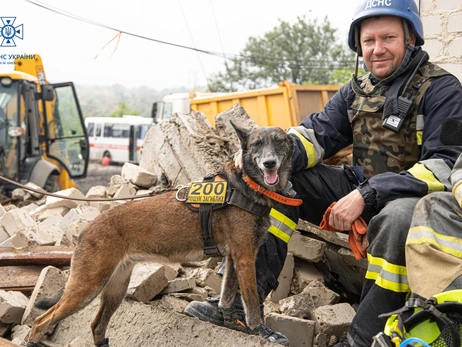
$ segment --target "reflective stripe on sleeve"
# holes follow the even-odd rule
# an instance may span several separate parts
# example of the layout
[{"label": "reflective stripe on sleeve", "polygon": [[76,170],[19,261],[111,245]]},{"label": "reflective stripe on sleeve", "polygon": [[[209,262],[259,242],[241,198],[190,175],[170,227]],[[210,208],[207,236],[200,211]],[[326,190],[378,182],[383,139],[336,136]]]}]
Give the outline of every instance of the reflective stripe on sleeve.
[{"label": "reflective stripe on sleeve", "polygon": [[433,172],[426,168],[424,164],[418,163],[408,170],[411,175],[427,184],[428,189],[427,194],[438,191],[445,191],[445,185],[438,180],[433,173]]},{"label": "reflective stripe on sleeve", "polygon": [[462,240],[456,237],[440,234],[435,232],[433,228],[425,226],[418,226],[410,228],[408,236],[406,241],[406,245],[413,245],[430,244],[439,249],[443,252],[454,256],[462,259]]},{"label": "reflective stripe on sleeve", "polygon": [[406,267],[389,263],[385,260],[368,254],[368,261],[369,263],[365,278],[367,279],[374,280],[376,285],[388,290],[401,293],[410,291],[407,278],[407,271]]},{"label": "reflective stripe on sleeve", "polygon": [[[295,128],[291,128],[286,132],[289,134],[293,134],[297,136],[301,142],[305,150],[307,157],[307,168],[311,168],[315,166],[320,158],[324,155],[323,150],[321,149],[316,150],[315,145],[311,142],[299,131]],[[303,128],[304,132],[308,137],[308,131],[312,131],[311,129],[307,129]]]},{"label": "reflective stripe on sleeve", "polygon": [[270,217],[271,225],[268,231],[280,239],[287,243],[288,243],[293,233],[297,226],[297,224],[289,218],[280,212],[273,208],[272,208],[270,212]]}]

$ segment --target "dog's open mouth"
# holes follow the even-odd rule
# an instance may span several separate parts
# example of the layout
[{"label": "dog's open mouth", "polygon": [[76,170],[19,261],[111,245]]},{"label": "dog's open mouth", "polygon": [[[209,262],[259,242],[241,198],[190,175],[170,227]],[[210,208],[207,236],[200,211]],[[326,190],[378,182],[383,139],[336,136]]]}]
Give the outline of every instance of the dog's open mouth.
[{"label": "dog's open mouth", "polygon": [[265,169],[264,172],[264,177],[265,183],[269,185],[273,185],[277,184],[279,179],[277,170],[271,170]]}]

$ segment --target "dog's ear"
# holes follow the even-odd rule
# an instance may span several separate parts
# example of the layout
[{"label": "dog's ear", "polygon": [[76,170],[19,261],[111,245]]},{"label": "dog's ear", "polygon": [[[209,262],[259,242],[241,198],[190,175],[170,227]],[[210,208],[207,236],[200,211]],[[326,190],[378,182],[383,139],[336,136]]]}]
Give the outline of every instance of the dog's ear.
[{"label": "dog's ear", "polygon": [[232,125],[236,132],[240,141],[241,145],[241,147],[244,147],[247,142],[248,138],[249,138],[250,132],[246,129],[240,127],[230,120],[230,124]]}]

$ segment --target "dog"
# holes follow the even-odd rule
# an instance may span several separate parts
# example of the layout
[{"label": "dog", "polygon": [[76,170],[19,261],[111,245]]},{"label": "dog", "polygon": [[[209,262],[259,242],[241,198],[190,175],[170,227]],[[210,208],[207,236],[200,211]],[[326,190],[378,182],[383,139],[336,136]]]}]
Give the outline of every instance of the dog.
[{"label": "dog", "polygon": [[[95,345],[101,347],[109,347],[106,330],[111,317],[121,303],[126,293],[132,271],[137,261],[158,260],[163,257],[175,262],[196,261],[204,259],[199,213],[191,211],[184,202],[176,200],[177,191],[169,191],[152,197],[127,203],[109,210],[99,216],[82,231],[71,261],[70,275],[61,297],[51,308],[35,320],[30,332],[27,347],[39,347],[39,342],[47,330],[61,320],[86,307],[101,292],[99,311],[91,324],[91,328]],[[270,224],[269,216],[257,216],[233,205],[213,211],[213,240],[220,253],[227,258],[219,306],[226,309],[232,306],[239,286],[243,300],[247,326],[251,329],[255,329],[262,324],[256,281],[255,264],[257,251],[263,243]],[[239,138],[242,152],[242,170],[232,162],[227,162],[217,174],[254,204],[272,208],[274,201],[251,188],[245,178],[249,178],[268,192],[282,192],[289,184],[293,142],[283,130],[277,127],[262,127],[250,132],[232,123]]]}]

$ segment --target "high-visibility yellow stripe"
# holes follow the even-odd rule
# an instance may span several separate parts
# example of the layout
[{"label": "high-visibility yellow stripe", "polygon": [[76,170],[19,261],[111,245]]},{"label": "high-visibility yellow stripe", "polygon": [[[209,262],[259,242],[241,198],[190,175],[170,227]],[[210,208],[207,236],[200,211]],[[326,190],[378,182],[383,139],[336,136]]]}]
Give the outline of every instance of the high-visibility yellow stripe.
[{"label": "high-visibility yellow stripe", "polygon": [[316,157],[316,153],[314,145],[309,141],[301,134],[299,132],[292,128],[290,128],[287,133],[290,134],[294,134],[299,138],[302,143],[302,144],[305,149],[307,155],[308,163],[307,168],[311,168],[315,166],[317,161]]},{"label": "high-visibility yellow stripe", "polygon": [[274,217],[276,219],[287,226],[288,227],[293,230],[295,230],[297,226],[297,223],[296,223],[286,216],[280,212],[273,208],[272,208],[270,212],[270,216]]},{"label": "high-visibility yellow stripe", "polygon": [[416,131],[416,139],[417,143],[419,146],[422,145],[423,141],[423,131]]},{"label": "high-visibility yellow stripe", "polygon": [[272,225],[271,225],[268,230],[271,233],[280,239],[287,243],[289,242],[290,238],[291,237],[284,232],[276,227]]},{"label": "high-visibility yellow stripe", "polygon": [[402,275],[406,275],[407,277],[407,270],[405,266],[402,266],[389,263],[385,260],[383,258],[373,257],[373,256],[369,254],[367,255],[369,264],[376,265],[382,268],[386,271],[392,273]]},{"label": "high-visibility yellow stripe", "polygon": [[287,243],[288,243],[291,237],[294,230],[296,229],[297,223],[296,223],[282,213],[273,208],[272,208],[270,212],[270,217],[272,225],[269,227],[268,231],[280,239]]},{"label": "high-visibility yellow stripe", "polygon": [[[456,237],[440,234],[435,232],[433,228],[425,226],[419,226],[410,228],[408,237],[406,241],[406,245],[412,245],[431,244],[445,253],[452,255],[456,257],[462,258],[462,240]],[[452,247],[447,246],[449,243],[453,243]]]},{"label": "high-visibility yellow stripe", "polygon": [[367,271],[366,274],[365,278],[367,279],[374,280],[376,285],[377,285],[385,289],[400,293],[409,292],[410,288],[408,284],[404,283],[398,283],[391,281],[385,279],[381,277],[379,273]]},{"label": "high-visibility yellow stripe", "polygon": [[444,184],[437,180],[432,171],[428,170],[423,164],[417,163],[410,169],[408,171],[411,175],[427,184],[428,188],[428,194],[438,191],[444,191]]}]

